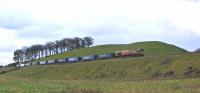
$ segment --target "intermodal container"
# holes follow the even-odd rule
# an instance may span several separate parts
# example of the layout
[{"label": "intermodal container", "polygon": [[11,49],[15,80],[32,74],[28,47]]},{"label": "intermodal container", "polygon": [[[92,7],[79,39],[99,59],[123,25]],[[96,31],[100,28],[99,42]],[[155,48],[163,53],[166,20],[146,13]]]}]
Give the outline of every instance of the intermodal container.
[{"label": "intermodal container", "polygon": [[99,59],[108,59],[113,57],[113,53],[107,53],[109,54],[105,54],[97,55],[98,60]]},{"label": "intermodal container", "polygon": [[68,62],[79,62],[81,59],[81,57],[70,57],[72,58],[68,58]]},{"label": "intermodal container", "polygon": [[47,64],[54,64],[55,62],[55,60],[49,60],[48,59]]},{"label": "intermodal container", "polygon": [[63,58],[65,59],[57,59],[56,62],[58,63],[62,63],[67,62],[67,58]]},{"label": "intermodal container", "polygon": [[38,63],[41,65],[45,65],[46,63],[46,61],[42,61]]},{"label": "intermodal container", "polygon": [[82,57],[82,61],[89,61],[96,60],[97,56],[95,55],[88,55],[90,56],[86,56]]}]

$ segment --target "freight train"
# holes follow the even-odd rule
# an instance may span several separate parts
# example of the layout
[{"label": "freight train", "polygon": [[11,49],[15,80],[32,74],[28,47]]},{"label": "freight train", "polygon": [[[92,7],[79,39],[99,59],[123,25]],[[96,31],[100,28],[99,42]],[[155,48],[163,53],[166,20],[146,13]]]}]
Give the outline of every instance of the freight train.
[{"label": "freight train", "polygon": [[101,60],[105,59],[118,58],[133,57],[145,56],[144,55],[144,49],[137,49],[135,50],[129,50],[117,51],[113,53],[102,54],[98,55],[88,55],[80,57],[72,57],[60,59],[56,59],[43,61],[37,62],[27,62],[23,64],[24,66],[39,65],[53,64],[64,63],[68,63],[81,62],[88,61]]}]

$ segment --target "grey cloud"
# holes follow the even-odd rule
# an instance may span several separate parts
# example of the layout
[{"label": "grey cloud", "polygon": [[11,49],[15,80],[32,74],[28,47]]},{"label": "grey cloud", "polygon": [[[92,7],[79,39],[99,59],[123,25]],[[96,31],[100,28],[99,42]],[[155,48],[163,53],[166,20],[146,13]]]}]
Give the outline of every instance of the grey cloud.
[{"label": "grey cloud", "polygon": [[41,25],[35,25],[23,28],[18,30],[17,36],[21,38],[28,38],[26,39],[30,38],[28,39],[33,38],[41,38],[45,39],[44,38],[48,39],[49,38],[54,38],[58,37],[58,34],[56,34],[56,31],[62,29],[62,27],[53,25],[43,25],[39,24]]},{"label": "grey cloud", "polygon": [[174,44],[178,46],[188,50],[189,51],[194,51],[199,48],[200,48],[200,40],[199,42],[200,36],[194,33],[189,33],[188,32],[189,36],[182,38],[171,37],[169,36],[170,37],[165,36],[162,40],[162,41]]},{"label": "grey cloud", "polygon": [[105,36],[110,35],[127,34],[127,33],[129,29],[124,28],[126,27],[121,27],[113,22],[111,21],[113,20],[109,20],[109,21],[104,22],[104,24],[100,26],[96,27],[84,28],[80,28],[80,27],[75,30],[78,30],[83,31],[87,34],[95,36]]},{"label": "grey cloud", "polygon": [[81,28],[77,29],[80,30],[85,31],[85,33],[95,38],[95,45],[104,44],[112,44],[116,43],[117,44],[121,43],[122,44],[127,43],[131,43],[141,41],[161,41],[173,44],[188,50],[190,51],[194,51],[196,49],[200,47],[200,40],[199,42],[200,36],[195,33],[194,33],[191,31],[183,31],[183,29],[180,29],[174,25],[171,24],[170,21],[165,20],[161,20],[160,22],[149,25],[151,26],[146,26],[144,25],[142,29],[135,28],[137,27],[133,25],[132,24],[132,29],[127,29],[114,24],[106,24],[106,23],[100,27],[96,28],[89,29],[87,28]]},{"label": "grey cloud", "polygon": [[170,22],[167,22],[163,23],[163,30],[164,30],[161,37],[163,38],[159,39],[164,42],[170,43],[176,45],[185,49],[189,51],[193,51],[197,49],[198,48],[200,48],[200,43],[199,38],[200,40],[200,35],[197,34],[192,31],[188,31],[183,29],[180,29],[174,25],[170,24]]},{"label": "grey cloud", "polygon": [[29,15],[18,13],[7,12],[0,10],[0,26],[1,28],[12,29],[17,29],[25,27],[33,24],[33,23],[30,19],[29,17],[32,17]]},{"label": "grey cloud", "polygon": [[190,0],[193,2],[199,2],[200,0]]},{"label": "grey cloud", "polygon": [[0,47],[0,52],[13,52],[14,49],[13,46],[9,46],[11,47],[1,48]]}]

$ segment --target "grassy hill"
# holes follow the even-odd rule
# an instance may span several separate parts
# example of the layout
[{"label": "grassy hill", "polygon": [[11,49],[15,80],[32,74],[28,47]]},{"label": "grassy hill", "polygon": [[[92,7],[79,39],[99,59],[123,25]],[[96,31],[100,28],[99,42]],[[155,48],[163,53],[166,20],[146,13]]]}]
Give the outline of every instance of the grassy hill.
[{"label": "grassy hill", "polygon": [[69,64],[69,63],[50,65],[37,66],[25,67],[18,70],[14,67],[6,67],[0,68],[1,73],[0,76],[0,92],[3,93],[199,93],[200,91],[200,78],[200,53],[190,53],[185,50],[178,47],[161,42],[138,42],[138,43],[119,45],[106,45],[96,46],[89,48],[83,48],[42,59],[39,60],[43,60],[57,58],[61,58],[73,56],[80,56],[92,54],[98,54],[116,51],[117,50],[129,49],[144,48],[145,50],[145,56],[143,57],[122,58],[103,60],[94,61],[88,62],[81,62]]},{"label": "grassy hill", "polygon": [[46,65],[42,66],[38,66],[26,67],[22,69],[5,74],[6,75],[10,76],[14,76],[25,77],[33,79],[40,79],[61,80],[142,80],[161,79],[190,78],[199,77],[200,75],[200,66],[199,68],[200,62],[200,53],[188,53],[186,54],[182,54],[166,56],[151,56],[132,58],[125,58],[115,59],[103,60],[88,62],[83,62],[68,64]]},{"label": "grassy hill", "polygon": [[61,58],[73,56],[80,56],[92,54],[98,54],[116,51],[116,50],[144,48],[145,50],[145,57],[121,58],[116,59],[100,60],[88,62],[82,62],[70,64],[65,63],[65,64],[48,65],[42,66],[38,66],[26,67],[22,69],[5,74],[6,75],[13,76],[26,77],[34,79],[44,79],[67,80],[132,80],[155,79],[163,79],[178,78],[199,77],[200,73],[200,66],[199,68],[200,62],[199,53],[189,53],[185,50],[175,46],[167,44],[162,42],[153,41],[151,42],[140,42],[131,44],[123,45],[105,45],[97,46],[89,48],[84,48],[64,53],[52,56],[44,59]]},{"label": "grassy hill", "polygon": [[101,54],[113,52],[121,50],[130,49],[134,49],[143,48],[145,51],[145,56],[149,56],[162,55],[166,55],[180,53],[187,52],[187,51],[183,49],[173,45],[168,44],[163,42],[155,41],[149,41],[147,42],[139,42],[128,44],[119,44],[101,45],[88,48],[83,48],[59,54],[51,56],[45,58],[39,59],[39,61],[53,59],[58,59],[62,58],[78,56],[82,56],[94,54]]}]

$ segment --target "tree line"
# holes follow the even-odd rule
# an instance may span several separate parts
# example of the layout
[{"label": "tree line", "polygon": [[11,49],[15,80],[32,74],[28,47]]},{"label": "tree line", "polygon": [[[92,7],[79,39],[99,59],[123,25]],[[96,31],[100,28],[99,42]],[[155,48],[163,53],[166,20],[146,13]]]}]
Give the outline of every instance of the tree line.
[{"label": "tree line", "polygon": [[68,38],[64,38],[60,40],[57,40],[53,42],[52,41],[48,42],[43,45],[44,44],[36,44],[32,45],[29,47],[23,47],[22,49],[18,49],[14,51],[14,55],[13,59],[15,62],[16,63],[24,62],[42,58],[53,55],[60,53],[67,52],[65,51],[70,51],[75,49],[88,47],[92,45],[93,45],[94,41],[94,39],[92,37],[88,36],[81,38],[80,37]]}]

